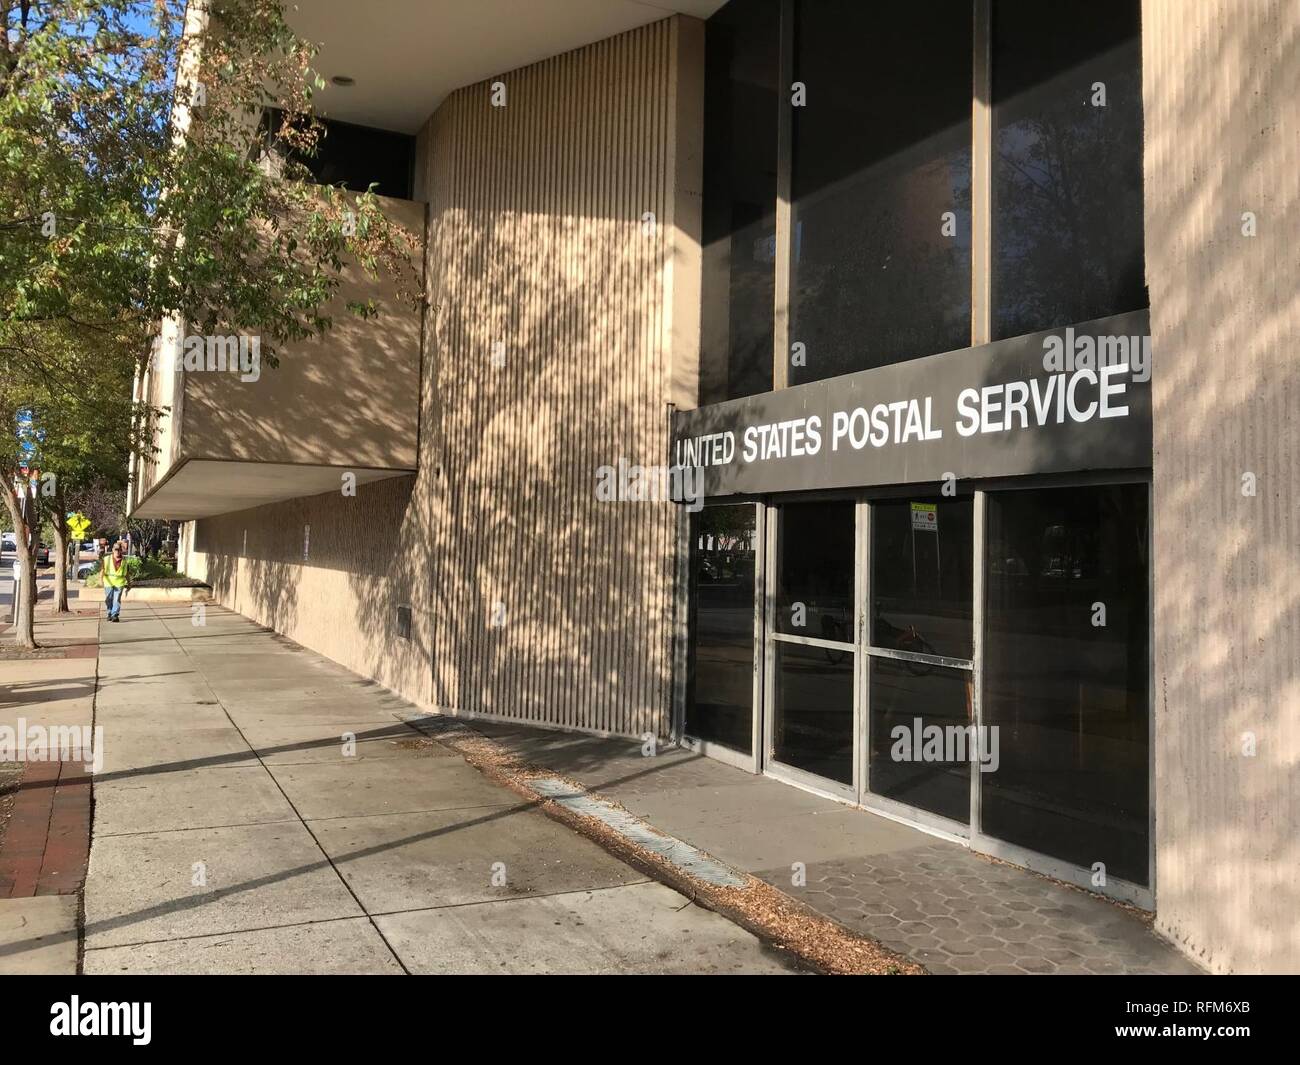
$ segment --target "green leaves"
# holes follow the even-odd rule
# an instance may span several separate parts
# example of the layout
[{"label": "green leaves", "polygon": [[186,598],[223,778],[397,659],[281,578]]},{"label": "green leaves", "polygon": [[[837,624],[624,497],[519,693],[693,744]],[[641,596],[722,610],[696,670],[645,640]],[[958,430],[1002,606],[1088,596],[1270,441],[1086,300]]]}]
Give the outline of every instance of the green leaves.
[{"label": "green leaves", "polygon": [[[185,35],[186,0],[42,0],[21,13],[8,5],[7,37],[0,44],[0,421],[10,433],[18,410],[29,410],[47,430],[41,460],[71,478],[125,476],[128,455],[152,453],[154,425],[167,413],[130,398],[163,319],[261,335],[265,364],[276,365],[276,350],[330,328],[340,272],[349,260],[372,272],[392,271],[413,302],[418,298],[411,238],[387,221],[372,190],[360,196],[312,185],[301,159],[313,153],[320,129],[311,116],[312,96],[326,81],[310,67],[314,50],[286,25],[279,0],[222,0],[220,31]],[[366,319],[379,313],[370,301],[353,301],[346,310]]]}]

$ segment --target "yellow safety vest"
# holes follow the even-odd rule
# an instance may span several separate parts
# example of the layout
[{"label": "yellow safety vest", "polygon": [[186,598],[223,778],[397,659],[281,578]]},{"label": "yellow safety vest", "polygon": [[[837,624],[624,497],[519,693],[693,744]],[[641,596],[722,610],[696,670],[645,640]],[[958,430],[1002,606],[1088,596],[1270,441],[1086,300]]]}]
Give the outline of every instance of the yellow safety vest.
[{"label": "yellow safety vest", "polygon": [[105,556],[102,569],[105,587],[124,588],[126,584],[126,560],[124,555],[121,565],[115,566],[113,557],[111,553]]}]

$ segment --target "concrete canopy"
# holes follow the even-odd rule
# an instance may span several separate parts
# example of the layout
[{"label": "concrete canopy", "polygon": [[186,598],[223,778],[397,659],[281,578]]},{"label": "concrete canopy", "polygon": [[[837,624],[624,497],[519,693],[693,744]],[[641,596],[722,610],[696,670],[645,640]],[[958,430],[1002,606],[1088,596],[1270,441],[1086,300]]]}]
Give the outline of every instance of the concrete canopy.
[{"label": "concrete canopy", "polygon": [[173,520],[189,520],[242,510],[288,499],[341,491],[344,473],[354,473],[357,485],[405,475],[415,471],[196,459],[184,460],[132,513],[134,517]]},{"label": "concrete canopy", "polygon": [[[447,95],[455,89],[680,13],[705,19],[723,5],[723,0],[428,0],[387,0],[381,5],[358,5],[355,0],[314,0],[291,7],[287,17],[297,32],[320,47],[315,68],[328,84],[316,97],[318,113],[325,118],[414,134]],[[333,77],[351,77],[353,84],[343,88],[330,82]]]}]

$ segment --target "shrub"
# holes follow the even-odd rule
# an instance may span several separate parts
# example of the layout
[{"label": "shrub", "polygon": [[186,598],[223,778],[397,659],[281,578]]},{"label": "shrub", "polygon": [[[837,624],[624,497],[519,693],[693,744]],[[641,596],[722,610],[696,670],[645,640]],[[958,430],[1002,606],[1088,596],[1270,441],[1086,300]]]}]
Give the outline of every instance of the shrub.
[{"label": "shrub", "polygon": [[[132,582],[143,579],[173,577],[178,575],[172,566],[150,559],[143,560],[136,556],[125,556],[125,566],[128,582]],[[84,581],[84,586],[90,588],[103,588],[102,561],[96,563],[94,568]]]}]

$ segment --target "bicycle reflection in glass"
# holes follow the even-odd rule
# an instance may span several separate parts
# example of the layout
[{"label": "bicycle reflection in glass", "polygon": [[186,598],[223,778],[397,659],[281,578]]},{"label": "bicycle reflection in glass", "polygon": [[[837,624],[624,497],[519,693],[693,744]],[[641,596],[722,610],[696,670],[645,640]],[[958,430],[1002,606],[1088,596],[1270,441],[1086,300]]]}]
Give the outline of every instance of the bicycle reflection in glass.
[{"label": "bicycle reflection in glass", "polygon": [[[873,638],[878,647],[919,654],[934,655],[934,649],[914,625],[896,626],[883,615],[880,604],[876,604],[876,611]],[[821,639],[843,643],[852,643],[850,621],[823,614]],[[903,666],[914,676],[928,676],[935,668],[932,664],[903,659]],[[838,664],[846,659],[850,651],[836,648],[825,648],[824,653],[829,664]]]}]

